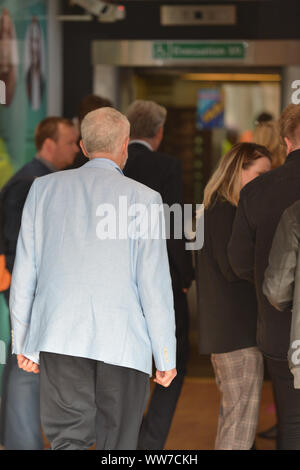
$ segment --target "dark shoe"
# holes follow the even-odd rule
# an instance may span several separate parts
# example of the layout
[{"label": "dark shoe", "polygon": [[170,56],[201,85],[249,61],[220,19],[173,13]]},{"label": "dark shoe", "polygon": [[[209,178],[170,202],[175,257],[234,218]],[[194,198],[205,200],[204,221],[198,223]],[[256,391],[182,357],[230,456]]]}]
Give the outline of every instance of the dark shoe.
[{"label": "dark shoe", "polygon": [[273,426],[265,431],[258,433],[258,436],[265,439],[276,439],[277,437],[277,424]]}]

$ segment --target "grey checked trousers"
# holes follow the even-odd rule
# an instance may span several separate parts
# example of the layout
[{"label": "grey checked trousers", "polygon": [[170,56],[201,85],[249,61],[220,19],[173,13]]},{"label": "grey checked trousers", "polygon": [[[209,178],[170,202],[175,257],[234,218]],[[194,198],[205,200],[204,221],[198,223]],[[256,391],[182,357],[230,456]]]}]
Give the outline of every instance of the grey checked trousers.
[{"label": "grey checked trousers", "polygon": [[258,420],[261,391],[263,379],[263,357],[257,347],[252,347],[221,354],[212,354],[211,359],[215,374],[217,384],[221,393],[221,401],[216,441],[215,442],[215,450],[249,450],[253,445],[255,438]]}]

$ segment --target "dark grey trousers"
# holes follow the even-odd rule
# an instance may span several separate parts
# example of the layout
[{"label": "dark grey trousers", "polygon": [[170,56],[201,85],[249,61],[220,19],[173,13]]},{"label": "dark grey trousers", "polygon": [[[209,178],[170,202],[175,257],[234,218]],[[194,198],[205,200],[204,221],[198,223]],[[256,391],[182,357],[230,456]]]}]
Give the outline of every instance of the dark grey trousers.
[{"label": "dark grey trousers", "polygon": [[140,426],[149,395],[149,376],[142,372],[89,359],[51,353],[41,352],[40,356],[41,406],[41,419],[44,432],[51,445],[51,450],[86,450],[96,441],[97,450],[136,450]]}]

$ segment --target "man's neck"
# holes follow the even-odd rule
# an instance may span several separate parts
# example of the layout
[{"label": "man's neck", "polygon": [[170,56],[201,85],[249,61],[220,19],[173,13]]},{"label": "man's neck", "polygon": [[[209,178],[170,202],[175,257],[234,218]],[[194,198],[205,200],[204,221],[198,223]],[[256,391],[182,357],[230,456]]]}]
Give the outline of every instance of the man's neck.
[{"label": "man's neck", "polygon": [[149,150],[154,151],[155,151],[154,145],[150,139],[143,138],[135,139],[137,138],[133,138],[130,140],[130,144],[136,144],[134,143],[140,144],[146,146]]}]

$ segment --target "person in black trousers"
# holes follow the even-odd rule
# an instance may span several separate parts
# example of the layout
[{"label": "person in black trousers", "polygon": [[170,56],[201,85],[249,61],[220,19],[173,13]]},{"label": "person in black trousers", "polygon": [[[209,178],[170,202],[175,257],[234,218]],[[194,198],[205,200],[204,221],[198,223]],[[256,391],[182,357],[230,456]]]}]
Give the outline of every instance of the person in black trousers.
[{"label": "person in black trousers", "polygon": [[[69,120],[57,117],[49,117],[42,121],[36,129],[35,140],[37,151],[36,157],[20,169],[6,184],[0,194],[0,216],[2,220],[3,240],[3,250],[6,256],[7,270],[12,274],[16,253],[16,248],[21,222],[23,209],[28,193],[35,178],[44,176],[64,168],[72,163],[78,150],[77,141],[77,132]],[[39,375],[29,374],[18,368],[16,356],[9,352],[7,361],[3,374],[3,390],[1,404],[1,442],[7,450],[43,450],[43,441],[41,432],[40,409],[40,382]],[[8,305],[9,299],[9,290],[3,293]]]},{"label": "person in black trousers", "polygon": [[258,320],[257,341],[260,349],[265,357],[269,373],[273,384],[278,423],[277,449],[300,449],[300,391],[293,388],[293,376],[290,371],[287,361],[291,326],[291,312],[288,308],[283,312],[279,312],[269,303],[262,290],[265,271],[268,265],[268,259],[274,235],[279,221],[284,211],[295,202],[300,199],[300,105],[290,104],[282,113],[279,121],[281,136],[285,142],[288,156],[284,165],[250,183],[247,187],[242,190],[229,248],[229,257],[234,271],[241,279],[245,279],[255,283],[258,302]]},{"label": "person in black trousers", "polygon": [[[177,346],[177,376],[167,390],[156,384],[150,403],[148,411],[143,420],[139,438],[138,448],[156,450],[163,449],[165,444],[182,387],[186,370],[189,346],[189,315],[186,294],[194,277],[194,273],[190,253],[185,251],[184,239],[178,240],[171,236],[167,243],[168,252],[174,299]],[[166,109],[151,101],[137,100],[128,109],[127,116],[131,125],[131,140],[128,153],[128,160],[124,170],[124,175],[148,186],[161,194],[163,203],[170,206],[175,203],[183,204],[183,186],[180,160],[158,151],[163,135],[164,126],[167,115]]]},{"label": "person in black trousers", "polygon": [[207,185],[204,192],[204,226],[204,246],[198,253],[196,270],[199,326],[199,353],[210,354],[217,382],[221,392],[221,403],[215,447],[216,450],[248,450],[252,448],[255,438],[263,377],[263,358],[256,345],[257,304],[254,286],[246,281],[242,281],[232,272],[227,253],[227,246],[230,239],[241,187],[262,173],[271,170],[271,155],[264,147],[250,143],[239,143],[234,146],[222,159]]}]

